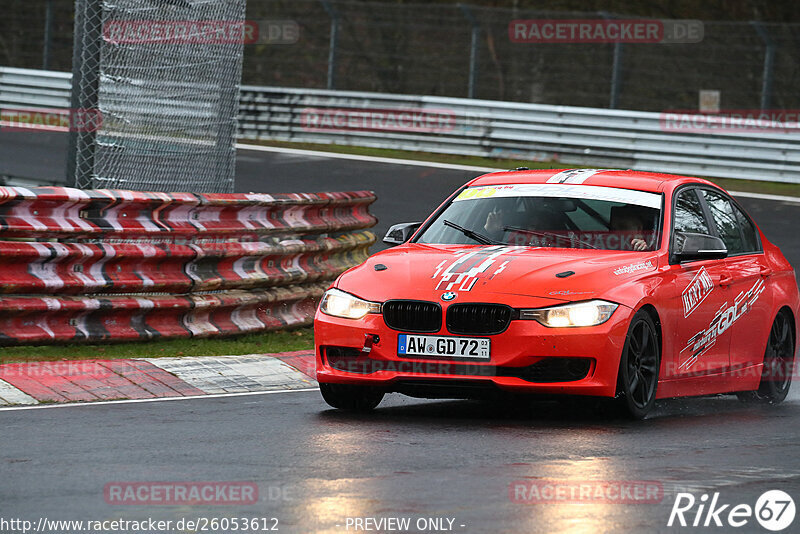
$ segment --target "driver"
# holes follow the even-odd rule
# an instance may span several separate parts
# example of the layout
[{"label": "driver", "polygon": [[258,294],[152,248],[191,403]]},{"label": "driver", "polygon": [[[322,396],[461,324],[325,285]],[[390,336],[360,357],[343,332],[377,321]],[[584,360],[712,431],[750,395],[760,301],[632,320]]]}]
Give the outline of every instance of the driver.
[{"label": "driver", "polygon": [[612,231],[628,233],[637,233],[640,235],[635,235],[629,238],[628,243],[633,251],[644,251],[649,249],[648,243],[641,237],[644,230],[644,226],[640,218],[630,210],[619,210],[618,212],[612,213],[611,228]]},{"label": "driver", "polygon": [[497,202],[487,215],[483,228],[487,237],[500,241],[506,241],[505,233],[508,227],[519,226],[523,234],[516,234],[512,233],[508,239],[513,241],[521,239],[524,243],[517,242],[512,244],[529,244],[531,237],[524,235],[524,230],[543,231],[550,233],[549,229],[558,223],[561,219],[561,215],[551,205],[547,200],[532,206],[528,206],[527,210],[523,212],[519,211],[515,202]]}]

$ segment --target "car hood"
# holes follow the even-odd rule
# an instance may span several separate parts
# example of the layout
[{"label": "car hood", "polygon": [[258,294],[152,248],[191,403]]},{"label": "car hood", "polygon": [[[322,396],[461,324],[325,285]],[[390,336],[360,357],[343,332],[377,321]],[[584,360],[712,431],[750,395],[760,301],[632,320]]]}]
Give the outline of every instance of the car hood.
[{"label": "car hood", "polygon": [[656,253],[498,246],[437,245],[411,243],[374,254],[364,263],[344,273],[335,286],[367,300],[378,301],[402,299],[439,300],[447,292],[455,292],[454,302],[504,302],[513,306],[544,306],[564,302],[601,298],[611,289],[633,281],[657,269]]}]

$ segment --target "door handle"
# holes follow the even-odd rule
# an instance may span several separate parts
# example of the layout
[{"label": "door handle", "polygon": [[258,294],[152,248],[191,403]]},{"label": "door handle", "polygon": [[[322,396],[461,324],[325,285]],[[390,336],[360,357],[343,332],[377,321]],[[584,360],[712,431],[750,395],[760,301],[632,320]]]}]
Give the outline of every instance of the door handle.
[{"label": "door handle", "polygon": [[760,276],[765,277],[770,277],[772,273],[772,269],[766,266],[762,266],[760,269]]},{"label": "door handle", "polygon": [[719,280],[719,284],[720,286],[725,287],[730,286],[733,282],[733,278],[730,276],[726,275],[722,275]]}]

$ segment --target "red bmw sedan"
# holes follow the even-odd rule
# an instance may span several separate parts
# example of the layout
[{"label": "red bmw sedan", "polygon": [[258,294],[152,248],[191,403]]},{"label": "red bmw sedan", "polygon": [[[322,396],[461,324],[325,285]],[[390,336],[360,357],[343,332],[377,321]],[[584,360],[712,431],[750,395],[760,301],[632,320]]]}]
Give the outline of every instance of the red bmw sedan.
[{"label": "red bmw sedan", "polygon": [[713,183],[695,178],[631,171],[582,169],[496,172],[480,176],[453,193],[425,222],[394,225],[383,240],[393,246],[342,274],[324,295],[315,317],[317,379],[324,399],[335,408],[366,411],[377,406],[387,391],[428,398],[469,398],[501,392],[609,397],[633,418],[644,418],[659,398],[736,392],[742,399],[778,403],[786,397],[792,378],[800,302],[795,274],[790,264],[733,198]]}]

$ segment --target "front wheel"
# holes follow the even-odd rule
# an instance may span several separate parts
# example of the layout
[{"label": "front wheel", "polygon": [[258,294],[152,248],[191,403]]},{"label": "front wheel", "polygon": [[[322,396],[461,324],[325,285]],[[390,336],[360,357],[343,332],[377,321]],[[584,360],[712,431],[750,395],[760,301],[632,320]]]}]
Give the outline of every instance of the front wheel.
[{"label": "front wheel", "polygon": [[761,381],[757,390],[736,393],[739,399],[745,402],[759,402],[773,404],[778,404],[786,398],[790,387],[795,348],[795,344],[791,326],[791,318],[787,312],[782,311],[777,316],[772,326],[764,356],[762,375]]},{"label": "front wheel", "polygon": [[377,407],[384,397],[384,392],[379,389],[367,386],[363,386],[346,384],[335,384],[319,383],[320,391],[325,401],[332,407],[339,409],[351,411],[365,412],[370,411]]},{"label": "front wheel", "polygon": [[622,353],[618,375],[617,402],[625,415],[635,419],[643,419],[652,409],[655,403],[659,371],[661,349],[654,322],[647,312],[641,310],[633,316]]}]

